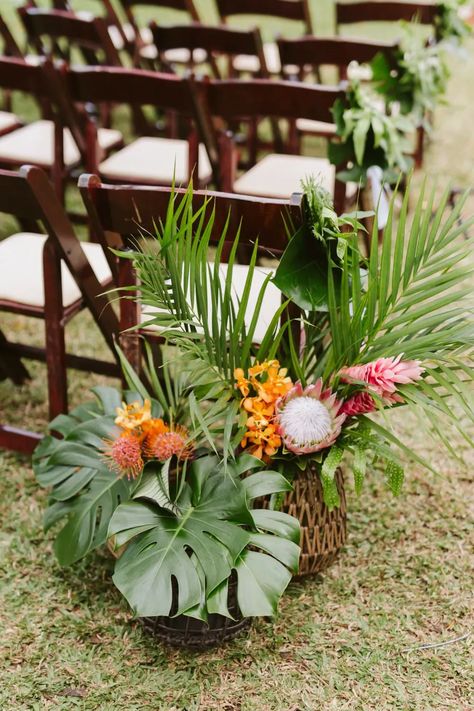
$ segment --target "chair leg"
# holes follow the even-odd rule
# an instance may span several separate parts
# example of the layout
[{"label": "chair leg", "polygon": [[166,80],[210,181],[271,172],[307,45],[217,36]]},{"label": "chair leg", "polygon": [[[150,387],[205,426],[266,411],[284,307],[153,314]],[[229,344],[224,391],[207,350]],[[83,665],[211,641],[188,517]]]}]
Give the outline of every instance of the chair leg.
[{"label": "chair leg", "polygon": [[49,406],[49,414],[51,419],[62,413],[66,413],[68,409],[65,334],[65,322],[62,302],[61,263],[53,242],[49,238],[45,244],[43,254],[43,263],[45,298],[45,332],[47,375]]}]

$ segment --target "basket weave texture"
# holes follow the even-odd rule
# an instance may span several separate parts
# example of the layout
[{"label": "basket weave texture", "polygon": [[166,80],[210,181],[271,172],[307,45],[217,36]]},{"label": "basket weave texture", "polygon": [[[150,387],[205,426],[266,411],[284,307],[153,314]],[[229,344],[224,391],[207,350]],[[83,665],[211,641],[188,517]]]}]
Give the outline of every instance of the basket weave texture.
[{"label": "basket weave texture", "polygon": [[281,510],[293,516],[299,520],[301,528],[300,544],[301,548],[298,577],[317,574],[328,568],[338,557],[340,550],[347,540],[347,514],[343,472],[339,468],[336,472],[335,479],[341,502],[340,506],[330,511],[324,503],[321,481],[317,471],[311,467],[303,471],[293,480],[293,490],[286,495]]},{"label": "basket weave texture", "polygon": [[[228,608],[230,613],[236,619],[232,619],[216,614],[209,614],[207,623],[184,615],[176,616],[144,617],[139,620],[147,632],[151,634],[161,642],[177,647],[196,649],[204,649],[220,645],[233,639],[251,626],[251,618],[242,618],[237,604],[237,585],[235,580],[231,579],[229,586]],[[176,611],[172,609],[172,614]]]}]

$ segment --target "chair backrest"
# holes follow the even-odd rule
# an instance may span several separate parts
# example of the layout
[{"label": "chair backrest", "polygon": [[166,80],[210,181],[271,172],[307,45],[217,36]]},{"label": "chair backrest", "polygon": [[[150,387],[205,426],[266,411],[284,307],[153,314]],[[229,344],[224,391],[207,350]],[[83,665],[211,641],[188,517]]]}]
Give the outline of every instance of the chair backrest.
[{"label": "chair backrest", "polygon": [[137,7],[148,8],[158,12],[164,8],[174,10],[185,14],[188,19],[195,22],[200,22],[200,17],[193,0],[118,0],[129,23],[133,29],[135,37],[135,41],[138,48],[142,47],[144,44],[140,31],[141,24],[138,20],[135,11]]},{"label": "chair backrest", "polygon": [[20,58],[24,57],[21,49],[2,16],[0,15],[0,41],[2,45],[2,55]]},{"label": "chair backrest", "polygon": [[[166,59],[163,53],[170,49],[185,48],[190,50],[203,49],[207,54],[209,58],[215,58],[219,55],[231,59],[238,55],[246,55],[258,57],[260,65],[260,75],[265,78],[268,74],[260,31],[256,28],[248,30],[236,29],[223,26],[211,26],[194,23],[186,25],[166,26],[161,26],[151,22],[150,26],[160,62],[166,65]],[[211,65],[212,71],[216,78],[222,78],[219,66],[214,60]]]},{"label": "chair backrest", "polygon": [[50,98],[50,94],[49,85],[41,64],[35,65],[28,63],[23,59],[15,57],[0,57],[0,88],[11,91],[17,91],[26,93],[41,99]]},{"label": "chair backrest", "polygon": [[355,24],[363,22],[392,22],[405,21],[410,22],[415,19],[421,24],[434,26],[435,20],[439,13],[439,8],[437,4],[432,2],[426,2],[416,3],[393,0],[377,0],[351,3],[344,3],[336,2],[335,8],[337,28],[342,24]]},{"label": "chair backrest", "polygon": [[[76,48],[80,50],[86,63],[93,65],[103,63],[102,57],[109,66],[121,66],[121,61],[117,51],[111,41],[106,20],[100,17],[85,18],[68,11],[60,10],[43,10],[36,8],[22,7],[19,11],[29,40],[41,55],[65,59],[70,59],[70,48]],[[60,40],[66,40],[65,52],[61,50]],[[44,44],[47,38],[48,44]]]},{"label": "chair backrest", "polygon": [[[165,216],[172,195],[184,195],[186,191],[180,188],[118,185],[104,184],[96,175],[82,175],[79,180],[79,188],[94,231],[104,246],[117,246],[118,240],[124,247],[133,246],[139,233],[155,234],[155,225]],[[193,208],[197,209],[210,200],[216,213],[210,242],[217,245],[226,224],[229,241],[233,241],[239,229],[241,244],[253,244],[258,237],[260,248],[268,250],[277,255],[282,253],[287,245],[288,239],[285,224],[291,222],[296,229],[303,223],[303,195],[295,194],[288,200],[253,197],[219,192],[195,190],[193,194]]]},{"label": "chair backrest", "polygon": [[[118,332],[118,321],[107,297],[103,294],[104,288],[97,279],[76,235],[73,228],[46,175],[39,167],[24,166],[17,172],[0,170],[0,212],[15,216],[23,226],[36,231],[40,223],[53,245],[58,258],[65,261],[87,305],[112,351],[114,352],[114,339]],[[21,277],[21,262],[17,266]]]},{"label": "chair backrest", "polygon": [[207,115],[213,117],[221,117],[229,121],[259,117],[270,117],[290,119],[307,118],[329,123],[333,121],[331,109],[336,99],[344,97],[342,88],[315,84],[311,85],[300,82],[261,79],[245,80],[208,80],[202,83],[202,95]]},{"label": "chair backrest", "polygon": [[254,0],[216,0],[217,9],[222,22],[226,22],[230,18],[234,16],[245,15],[255,15],[286,19],[302,22],[304,25],[306,33],[312,34],[312,24],[308,0],[259,0],[258,3]]},{"label": "chair backrest", "polygon": [[355,61],[361,64],[369,63],[378,53],[384,54],[390,61],[397,46],[396,44],[373,41],[362,41],[336,37],[327,38],[315,37],[303,37],[295,39],[278,38],[277,41],[283,73],[286,66],[296,67],[300,70],[305,70],[308,65],[317,70],[321,67],[328,65],[336,67],[339,71],[339,79],[345,79],[347,67],[351,62]]},{"label": "chair backrest", "polygon": [[[206,129],[207,125],[201,115],[201,103],[195,99],[196,90],[192,77],[183,77],[146,70],[111,67],[75,67],[73,68],[64,68],[62,75],[64,82],[64,91],[71,109],[76,102],[83,104],[89,103],[124,104],[136,108],[150,106],[162,110],[172,112],[188,121],[190,125],[190,135],[194,135],[197,129],[202,132],[201,139],[206,147],[216,180],[218,179],[218,168],[219,158],[217,148],[213,141],[213,137]],[[197,162],[198,146],[197,142],[191,147],[194,152],[190,159],[190,164],[194,166]]]}]

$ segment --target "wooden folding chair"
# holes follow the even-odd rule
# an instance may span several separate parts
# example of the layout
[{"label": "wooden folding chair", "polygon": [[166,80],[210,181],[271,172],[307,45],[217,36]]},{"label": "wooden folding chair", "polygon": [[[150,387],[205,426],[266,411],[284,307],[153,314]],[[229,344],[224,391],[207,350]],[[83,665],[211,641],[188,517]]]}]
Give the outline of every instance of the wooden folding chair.
[{"label": "wooden folding chair", "polygon": [[[305,84],[301,82],[255,79],[251,80],[208,80],[200,85],[200,97],[203,110],[197,115],[204,118],[207,126],[212,126],[215,117],[234,123],[239,120],[268,117],[290,121],[303,118],[332,123],[331,109],[336,99],[344,97],[344,92],[338,87]],[[293,154],[294,146],[289,145],[286,153],[275,153],[267,155],[240,177],[236,178],[237,151],[233,137],[227,133],[220,136],[221,156],[221,187],[228,192],[272,198],[289,199],[292,193],[301,191],[301,181],[310,175],[320,178],[322,183],[334,197],[336,209],[342,212],[345,204],[346,186],[335,178],[336,168],[325,158],[318,158]]]},{"label": "wooden folding chair", "polygon": [[[58,196],[63,199],[65,181],[71,174],[86,159],[86,140],[78,124],[74,127],[72,120],[67,123],[67,128],[63,129],[63,120],[58,118],[68,113],[70,107],[66,104],[56,71],[50,61],[44,59],[40,65],[33,65],[23,60],[12,58],[0,58],[0,88],[13,92],[17,91],[27,93],[37,99],[43,110],[50,117],[31,122],[20,128],[0,137],[0,167],[16,168],[26,163],[36,165],[44,169],[50,176],[54,183]],[[116,130],[103,128],[98,132],[98,139],[101,150],[106,154],[110,149],[123,145],[122,134]],[[79,108],[75,106],[75,115],[83,126],[87,126],[87,116],[84,110],[83,117],[79,119]]]},{"label": "wooden folding chair", "polygon": [[[142,66],[146,68],[155,68],[155,61],[157,57],[156,48],[153,43],[153,37],[149,27],[141,25],[137,18],[136,8],[153,11],[158,22],[164,11],[174,11],[191,22],[200,23],[200,18],[193,0],[118,0],[128,21],[122,26],[135,50],[134,54],[136,66]],[[167,53],[167,63],[172,64],[183,64],[189,66],[205,61],[207,55],[199,47],[194,53],[185,48],[170,49]]]},{"label": "wooden folding chair", "polygon": [[86,64],[94,65],[105,64],[112,66],[121,66],[122,62],[108,32],[107,22],[101,17],[89,17],[81,16],[69,11],[61,10],[45,10],[34,7],[25,6],[18,9],[29,42],[41,56],[70,61],[71,49],[76,49],[81,53]]},{"label": "wooden folding chair", "polygon": [[[7,312],[42,319],[45,324],[45,347],[41,348],[8,340],[5,327],[0,324],[0,378],[10,377],[17,385],[28,379],[28,373],[20,358],[46,361],[50,418],[67,411],[67,367],[119,377],[119,368],[117,362],[108,362],[67,353],[65,345],[65,326],[77,313],[85,308],[89,309],[106,342],[117,360],[114,343],[118,333],[119,322],[104,292],[111,286],[117,269],[110,251],[105,255],[100,244],[80,243],[44,172],[37,167],[25,166],[18,172],[0,171],[0,212],[15,216],[24,230],[0,241],[0,312]],[[41,436],[0,424],[0,446],[30,453]]]},{"label": "wooden folding chair", "polygon": [[[141,234],[153,234],[159,221],[165,218],[169,202],[173,194],[182,195],[185,190],[170,188],[103,184],[97,176],[82,175],[79,181],[81,194],[95,232],[104,246],[120,242],[124,249],[136,249],[136,238]],[[215,216],[211,238],[212,245],[218,243],[226,225],[226,235],[229,241],[224,247],[224,254],[240,229],[240,244],[248,255],[257,238],[260,252],[278,258],[285,249],[288,239],[285,224],[291,223],[296,231],[303,221],[302,194],[296,194],[285,200],[277,200],[233,195],[217,192],[195,191],[193,195],[193,209],[197,209],[210,199]],[[137,372],[141,368],[142,356],[141,347],[143,337],[156,341],[162,341],[159,330],[155,327],[146,327],[122,334],[122,347]],[[260,342],[276,311],[281,306],[281,292],[270,282],[265,294],[261,316],[254,340]],[[123,298],[120,302],[121,316],[121,330],[125,331],[143,322],[149,314],[138,302]],[[247,316],[249,324],[253,314],[253,305],[262,285],[271,270],[262,266],[255,270]],[[233,275],[235,305],[242,294],[248,269],[246,264],[235,264]],[[120,286],[135,285],[136,279],[130,259],[122,259],[120,266]],[[220,276],[223,281],[226,277],[226,267],[222,264]],[[299,334],[299,326],[295,321],[295,335]]]},{"label": "wooden folding chair", "polygon": [[[226,24],[230,19],[244,15],[257,15],[263,17],[269,17],[298,23],[303,29],[303,34],[314,35],[308,0],[261,0],[257,3],[253,0],[216,0],[217,9],[222,23]],[[265,42],[264,47],[267,67],[271,74],[279,75],[281,68],[277,45],[273,42]],[[238,72],[254,74],[258,73],[259,67],[255,58],[243,55],[235,59],[234,66]]]},{"label": "wooden folding chair", "polygon": [[187,183],[194,171],[194,180],[197,185],[206,186],[213,180],[217,183],[219,170],[217,149],[208,143],[205,136],[206,145],[199,143],[194,111],[200,110],[193,97],[192,80],[174,75],[141,70],[104,67],[77,67],[64,70],[63,76],[64,96],[68,95],[71,108],[78,102],[82,103],[91,102],[98,105],[102,102],[127,105],[140,108],[150,105],[155,109],[173,113],[175,117],[186,121],[187,138],[179,138],[174,126],[169,138],[153,135],[141,136],[102,162],[94,152],[94,146],[87,163],[108,182],[129,182],[135,184],[170,185]]},{"label": "wooden folding chair", "polygon": [[[13,130],[21,126],[23,121],[12,111],[11,96],[9,91],[4,91],[2,106],[4,110],[0,110],[0,136]],[[23,58],[23,54],[21,49],[15,39],[5,21],[0,14],[0,46],[2,55],[9,57]]]},{"label": "wooden folding chair", "polygon": [[[150,26],[156,51],[157,63],[158,68],[163,71],[173,71],[173,66],[169,61],[169,54],[170,50],[186,49],[192,52],[199,50],[205,51],[206,62],[214,78],[222,79],[234,75],[233,60],[238,56],[249,56],[258,62],[257,73],[259,77],[267,77],[268,73],[261,35],[258,28],[245,30],[221,26],[213,26],[194,23],[185,25],[161,26],[152,21]],[[227,60],[224,67],[220,59]]]},{"label": "wooden folding chair", "polygon": [[[364,65],[369,63],[377,53],[383,53],[390,62],[397,44],[371,41],[362,41],[337,37],[326,38],[314,37],[305,37],[296,39],[288,39],[278,38],[277,42],[282,69],[282,77],[286,79],[296,78],[300,80],[309,79],[321,81],[323,68],[330,67],[337,71],[339,82],[356,75],[360,78],[364,78]],[[295,148],[299,151],[301,139],[304,135],[315,135],[330,138],[334,137],[336,132],[335,124],[331,124],[303,119],[297,119],[294,126],[294,134]]]}]

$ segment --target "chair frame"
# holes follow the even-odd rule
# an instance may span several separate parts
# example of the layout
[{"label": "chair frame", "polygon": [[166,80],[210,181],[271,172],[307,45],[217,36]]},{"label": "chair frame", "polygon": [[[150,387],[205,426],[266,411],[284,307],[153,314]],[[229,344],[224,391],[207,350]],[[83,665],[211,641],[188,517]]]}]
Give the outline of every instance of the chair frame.
[{"label": "chair frame", "polygon": [[393,0],[381,0],[371,1],[364,0],[354,3],[335,2],[336,22],[337,33],[340,25],[355,24],[363,22],[385,22],[412,21],[415,17],[419,23],[426,25],[434,25],[439,12],[437,4],[429,2],[416,3]]},{"label": "chair frame", "polygon": [[[119,243],[124,250],[136,249],[136,236],[138,231],[144,234],[154,234],[159,216],[165,214],[172,194],[185,195],[185,190],[177,188],[104,184],[97,175],[83,175],[79,180],[79,188],[93,228],[104,248]],[[214,222],[211,243],[217,244],[225,228],[230,240],[224,245],[223,256],[229,254],[231,244],[239,230],[243,255],[248,255],[250,250],[245,248],[254,243],[258,231],[259,249],[262,253],[282,254],[288,243],[282,212],[286,212],[287,217],[297,229],[303,222],[303,194],[296,193],[288,200],[262,198],[217,192],[196,190],[193,194],[193,206],[196,210],[209,200],[213,202]],[[122,333],[121,342],[122,348],[132,366],[139,372],[142,362],[142,344],[143,332],[134,328],[141,323],[140,304],[130,299],[121,299],[120,304],[120,326]],[[121,287],[137,285],[136,276],[130,259],[121,259],[119,269],[119,283]],[[163,338],[147,331],[146,337],[162,343]],[[292,309],[287,312],[294,317],[299,316],[299,311]]]},{"label": "chair frame", "polygon": [[[195,82],[191,76],[183,77],[140,69],[129,69],[113,67],[81,67],[69,68],[64,65],[61,75],[64,95],[69,106],[69,113],[63,117],[65,122],[70,121],[71,129],[74,122],[74,105],[78,102],[125,104],[140,108],[151,104],[157,108],[172,112],[178,116],[187,118],[194,124],[187,137],[189,148],[189,175],[198,169],[199,141],[199,132],[202,127],[201,138],[208,152],[215,182],[220,183],[218,146],[213,142],[213,136],[200,114],[202,110],[200,102],[196,98]],[[96,127],[91,117],[88,117],[85,136],[88,146],[87,164],[89,172],[98,173],[99,158],[97,154]],[[171,138],[177,137],[172,133]]]},{"label": "chair frame", "polygon": [[[230,79],[223,81],[207,79],[199,84],[197,95],[203,110],[195,112],[199,120],[204,120],[205,124],[201,129],[201,133],[209,133],[214,130],[215,140],[220,146],[221,188],[224,192],[232,193],[238,161],[238,154],[233,135],[230,131],[218,134],[213,128],[213,119],[218,118],[223,119],[230,123],[241,120],[258,119],[265,117],[286,119],[290,122],[298,118],[309,118],[329,123],[332,122],[331,109],[336,99],[345,97],[342,88],[319,85],[311,85],[300,82],[261,79],[245,80]],[[343,212],[345,200],[345,184],[335,179],[334,200],[337,211]],[[290,142],[286,153],[297,154],[297,148]]]},{"label": "chair frame", "polygon": [[[119,331],[119,322],[104,291],[104,286],[97,279],[67,216],[58,200],[46,175],[39,167],[24,166],[17,172],[0,170],[0,211],[15,216],[23,229],[41,232],[47,236],[43,252],[43,266],[45,297],[45,308],[7,301],[0,301],[0,311],[20,314],[45,320],[45,349],[9,341],[0,330],[1,377],[10,377],[17,385],[23,382],[30,376],[20,359],[25,358],[46,362],[50,418],[67,411],[67,367],[116,377],[120,377],[119,360],[114,347]],[[88,308],[116,360],[111,362],[67,353],[65,345],[65,326],[70,319],[84,308]],[[38,434],[0,424],[0,446],[27,453],[33,450],[40,438]],[[61,261],[65,262],[81,292],[81,298],[67,307],[63,307],[61,279]],[[38,229],[41,223],[45,229]]]}]

